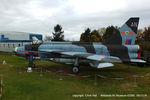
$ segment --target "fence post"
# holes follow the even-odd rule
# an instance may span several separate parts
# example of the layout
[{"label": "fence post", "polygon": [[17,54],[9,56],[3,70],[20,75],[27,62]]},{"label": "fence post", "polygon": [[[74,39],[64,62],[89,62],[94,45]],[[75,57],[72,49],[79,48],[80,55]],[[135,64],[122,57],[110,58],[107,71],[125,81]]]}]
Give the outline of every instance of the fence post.
[{"label": "fence post", "polygon": [[137,87],[136,81],[136,77],[138,76],[134,75],[133,74],[134,82],[134,87]]},{"label": "fence post", "polygon": [[59,80],[63,80],[62,77],[62,70],[60,70],[60,76]]},{"label": "fence post", "polygon": [[43,75],[43,71],[41,66],[40,77],[44,76]]},{"label": "fence post", "polygon": [[0,77],[0,81],[1,79],[0,86],[0,100],[2,100],[3,88],[3,79],[1,74]]},{"label": "fence post", "polygon": [[94,77],[94,84],[96,87],[97,83],[97,74],[95,74]]}]

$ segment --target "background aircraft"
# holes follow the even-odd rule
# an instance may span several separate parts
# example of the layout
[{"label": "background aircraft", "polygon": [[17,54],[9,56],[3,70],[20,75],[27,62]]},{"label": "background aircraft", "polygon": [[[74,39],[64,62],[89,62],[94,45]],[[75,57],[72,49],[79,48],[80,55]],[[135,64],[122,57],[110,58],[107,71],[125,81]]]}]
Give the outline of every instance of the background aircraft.
[{"label": "background aircraft", "polygon": [[30,62],[30,66],[32,66],[33,65],[32,60],[33,62],[33,57],[36,56],[40,57],[41,60],[49,60],[60,63],[71,64],[73,65],[72,70],[74,73],[78,73],[79,71],[79,66],[83,64],[88,64],[93,67],[97,68],[101,68],[113,66],[115,65],[111,63],[131,62],[137,63],[139,64],[143,64],[146,62],[140,59],[140,57],[141,49],[139,45],[135,45],[135,42],[137,31],[139,20],[139,18],[135,17],[134,18],[130,18],[118,31],[118,32],[111,37],[106,43],[106,44],[99,43],[81,42],[45,42],[41,44],[37,44],[27,45],[20,47],[15,48],[15,53],[16,51],[17,55],[25,57],[29,57]]}]

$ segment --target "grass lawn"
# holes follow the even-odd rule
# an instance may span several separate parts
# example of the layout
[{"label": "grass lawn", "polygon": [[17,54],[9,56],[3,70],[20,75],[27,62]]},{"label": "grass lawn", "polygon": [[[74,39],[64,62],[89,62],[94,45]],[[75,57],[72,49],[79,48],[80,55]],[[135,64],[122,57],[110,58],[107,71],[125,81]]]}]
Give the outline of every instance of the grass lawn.
[{"label": "grass lawn", "polygon": [[[80,72],[79,75],[74,76],[70,76],[65,73],[70,73],[71,75],[70,69],[71,71],[71,66],[68,65],[58,64],[50,62],[46,62],[36,61],[36,66],[40,69],[36,69],[31,73],[27,73],[25,67],[29,66],[28,65],[28,60],[13,55],[9,53],[4,53],[0,52],[0,74],[2,77],[4,82],[2,99],[5,100],[92,100],[90,99],[99,100],[129,100],[133,99],[134,100],[150,100],[150,67],[145,67],[141,68],[134,65],[124,64],[117,64],[113,67],[101,69],[100,70],[86,66],[80,68]],[[64,72],[62,76],[63,80],[59,80],[60,78],[60,74],[56,72],[60,70],[63,70]],[[3,66],[2,62],[5,60],[7,64]],[[101,77],[94,77],[94,74],[101,76]],[[133,74],[137,76],[137,79],[133,78]],[[122,96],[120,95],[128,96],[128,97],[116,97],[118,96]],[[143,95],[145,96],[138,97],[137,98],[138,94]],[[123,80],[115,79],[116,78],[124,78]],[[84,76],[88,76],[86,75],[90,75],[90,77],[81,77]],[[134,96],[135,94],[135,97],[129,97],[129,96]],[[104,95],[108,95],[105,98]],[[112,97],[114,94],[116,96]],[[41,73],[41,69],[42,67],[42,71]],[[104,78],[100,78],[102,77],[106,77]],[[97,95],[97,97],[93,96]]]}]

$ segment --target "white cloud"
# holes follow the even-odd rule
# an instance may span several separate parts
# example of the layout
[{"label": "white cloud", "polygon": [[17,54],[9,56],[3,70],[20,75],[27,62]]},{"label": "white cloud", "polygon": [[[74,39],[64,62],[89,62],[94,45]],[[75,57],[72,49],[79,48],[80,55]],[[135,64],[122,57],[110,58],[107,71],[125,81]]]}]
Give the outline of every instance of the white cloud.
[{"label": "white cloud", "polygon": [[116,10],[122,8],[126,7],[125,6],[125,4],[124,0],[69,0],[68,4],[73,6],[76,11],[77,12],[82,14],[89,13],[94,13],[98,12],[101,13],[99,12],[110,11]]},{"label": "white cloud", "polygon": [[140,23],[140,28],[142,28],[149,25],[150,19],[149,20],[150,16],[149,10],[150,12],[150,5],[149,7],[150,1],[148,0],[23,0],[25,1],[19,0],[1,0],[0,7],[0,30],[3,31],[16,31],[33,32],[46,34],[50,34],[53,30],[53,27],[57,24],[58,24],[62,25],[63,29],[65,32],[65,37],[66,39],[75,40],[79,40],[80,34],[88,27],[92,29],[103,27],[107,27],[109,25],[116,25],[121,26],[129,17],[134,16],[138,16],[141,18]]},{"label": "white cloud", "polygon": [[41,6],[42,2],[43,1],[33,1],[29,2],[28,6],[28,10],[33,17],[40,20],[50,17],[56,12],[58,12],[60,9],[59,8],[49,7],[46,8]]}]

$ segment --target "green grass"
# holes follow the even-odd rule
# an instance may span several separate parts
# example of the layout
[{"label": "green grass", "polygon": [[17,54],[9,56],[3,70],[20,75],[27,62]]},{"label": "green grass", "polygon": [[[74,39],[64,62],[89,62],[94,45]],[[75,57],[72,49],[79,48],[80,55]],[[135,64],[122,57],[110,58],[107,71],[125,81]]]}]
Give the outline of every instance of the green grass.
[{"label": "green grass", "polygon": [[[35,61],[37,62],[36,66],[43,69],[43,75],[44,76],[40,77],[41,71],[40,73],[40,69],[36,69],[31,73],[27,73],[25,68],[23,68],[28,66],[28,64],[27,60],[13,55],[8,53],[4,53],[0,52],[0,74],[3,78],[4,82],[3,91],[3,95],[2,99],[5,100],[73,100],[92,100],[90,99],[98,100],[102,99],[113,100],[131,100],[129,99],[138,100],[146,100],[150,99],[150,76],[144,77],[140,77],[136,79],[136,83],[137,87],[134,87],[134,81],[133,77],[122,80],[108,79],[111,78],[115,78],[131,76],[135,75],[142,76],[148,73],[150,73],[150,67],[145,67],[143,68],[132,65],[126,64],[116,64],[116,66],[110,68],[100,69],[100,70],[86,66],[80,68],[80,71],[79,76],[88,75],[92,75],[92,77],[87,78],[83,78],[76,76],[69,76],[65,74],[65,76],[63,73],[63,80],[59,80],[59,73],[52,73],[60,70],[64,70],[64,72],[72,73],[69,71],[71,70],[71,66],[53,63],[51,62],[47,62]],[[101,94],[146,94],[149,96],[145,97],[104,97],[100,97]],[[76,98],[71,96],[75,94],[96,94],[99,96],[97,97],[88,97]],[[95,79],[93,75],[96,74],[107,77],[109,77],[105,79],[98,77],[97,78],[97,85],[94,85]],[[7,64],[3,66],[2,62],[5,60]],[[47,72],[47,70],[53,71],[51,72]]]}]

